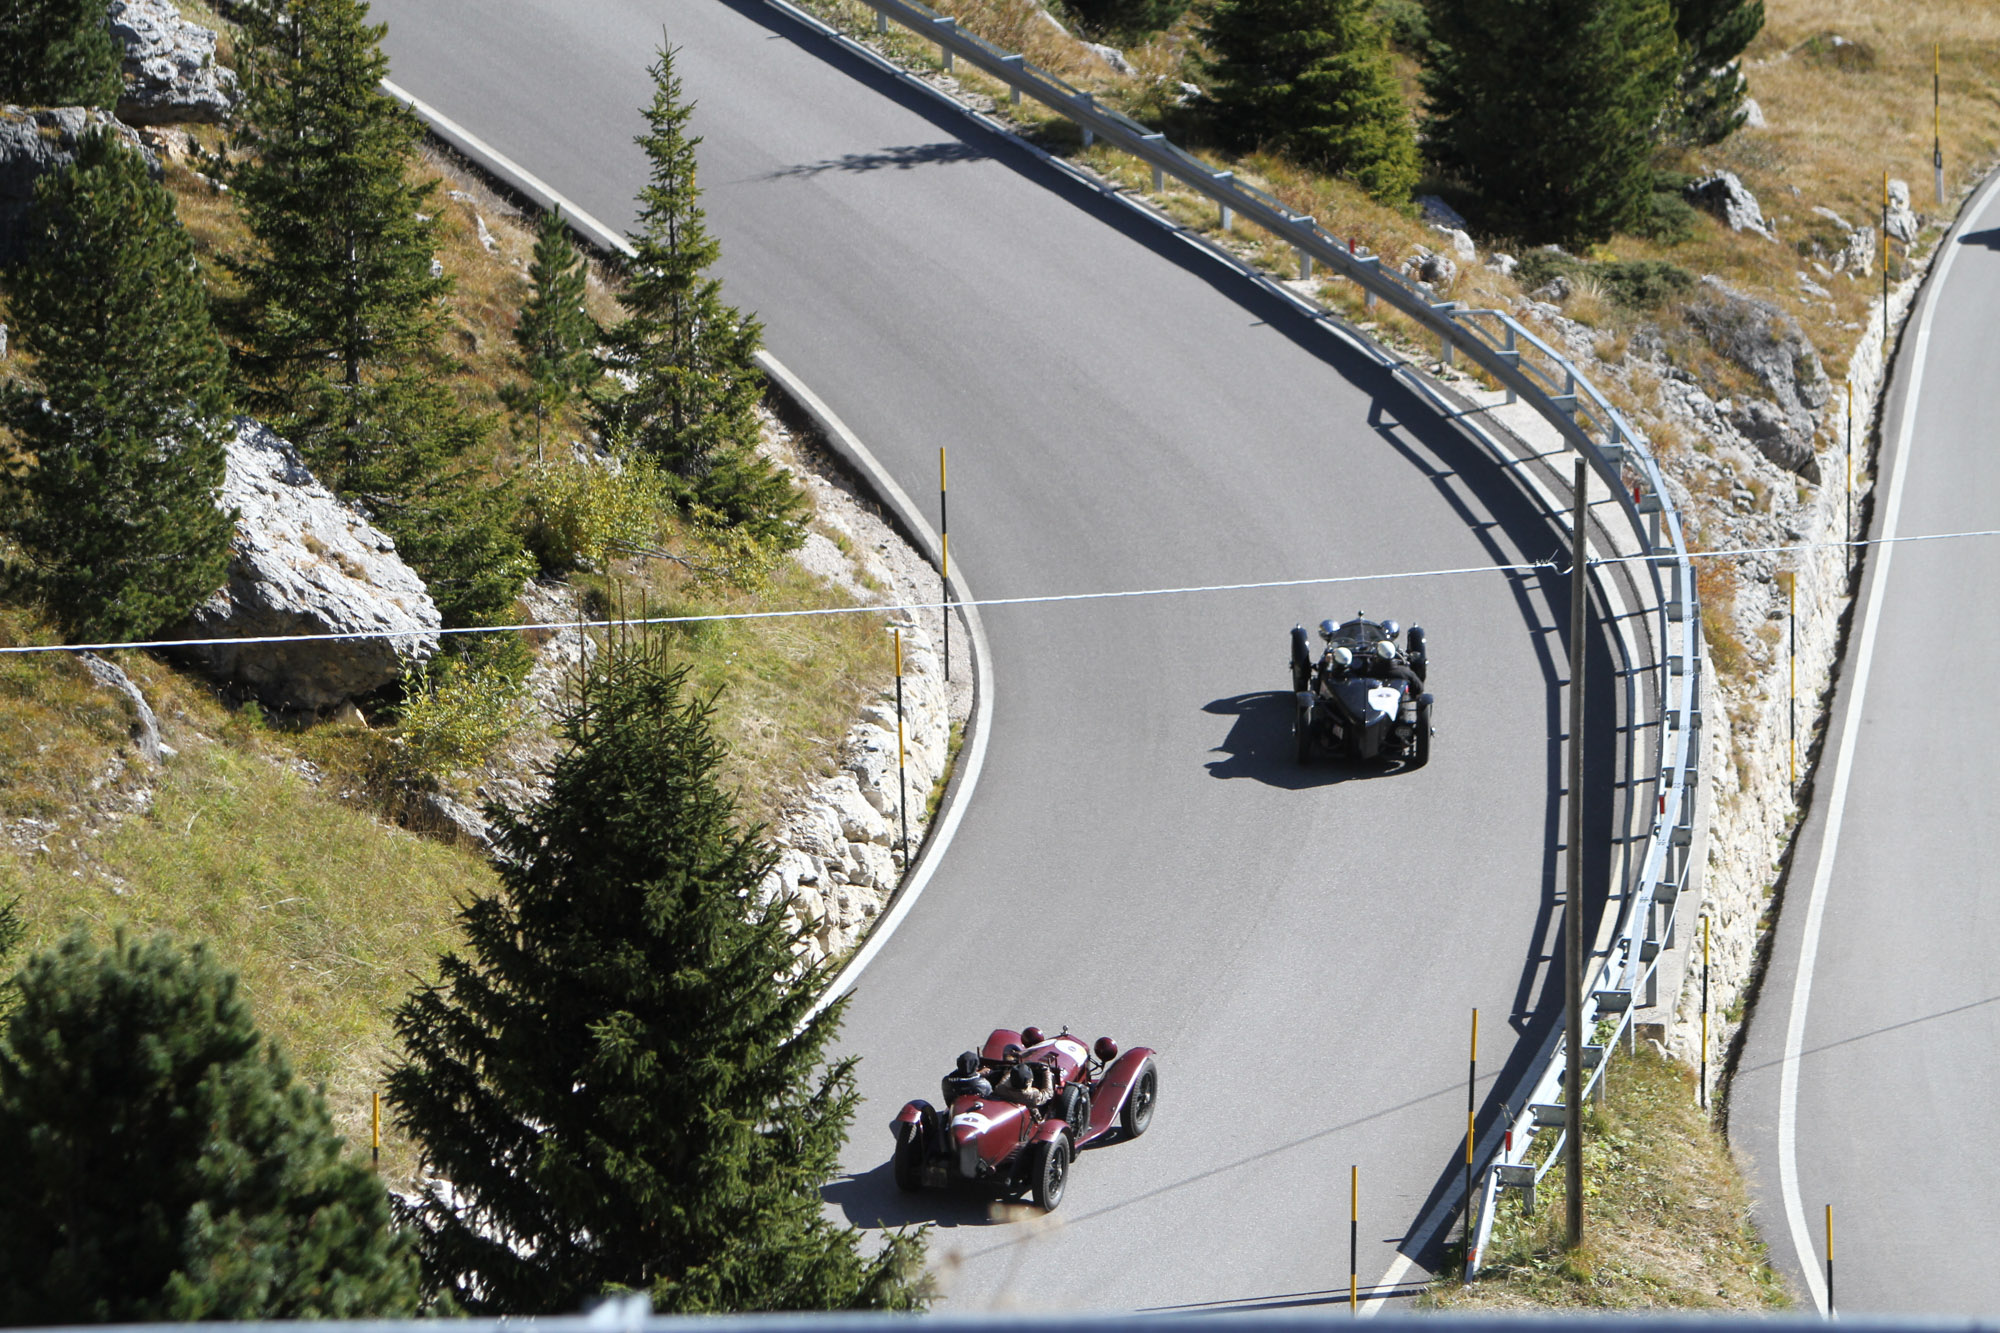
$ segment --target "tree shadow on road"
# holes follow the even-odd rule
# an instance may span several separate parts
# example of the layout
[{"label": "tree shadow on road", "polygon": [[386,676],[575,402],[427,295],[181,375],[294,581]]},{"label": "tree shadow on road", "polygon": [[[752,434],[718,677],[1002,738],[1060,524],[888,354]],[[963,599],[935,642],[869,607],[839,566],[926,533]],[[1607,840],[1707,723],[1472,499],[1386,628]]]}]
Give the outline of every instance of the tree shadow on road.
[{"label": "tree shadow on road", "polygon": [[2000,227],[1960,235],[1958,244],[1962,245],[1983,247],[1992,250],[2000,251]]},{"label": "tree shadow on road", "polygon": [[1396,768],[1384,763],[1353,762],[1324,757],[1303,765],[1297,758],[1294,731],[1295,696],[1286,691],[1262,691],[1217,699],[1203,706],[1203,712],[1233,717],[1229,732],[1212,752],[1225,756],[1204,765],[1211,776],[1224,779],[1248,778],[1288,790],[1301,790],[1350,781],[1395,776]]},{"label": "tree shadow on road", "polygon": [[770,173],[766,179],[817,176],[827,172],[857,173],[890,169],[907,170],[922,166],[984,160],[992,155],[971,143],[953,140],[923,144],[886,147],[872,152],[849,154],[816,162],[795,164]]}]

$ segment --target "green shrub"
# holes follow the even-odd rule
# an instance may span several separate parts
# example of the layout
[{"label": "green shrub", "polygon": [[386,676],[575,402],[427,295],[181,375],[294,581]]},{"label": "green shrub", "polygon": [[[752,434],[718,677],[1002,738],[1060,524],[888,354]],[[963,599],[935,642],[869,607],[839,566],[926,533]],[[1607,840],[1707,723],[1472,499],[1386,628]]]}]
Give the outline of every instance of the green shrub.
[{"label": "green shrub", "polygon": [[448,659],[411,691],[402,706],[390,758],[395,777],[407,783],[421,783],[468,769],[488,759],[524,721],[529,707],[524,688],[513,674],[495,666],[466,667]]},{"label": "green shrub", "polygon": [[1066,7],[1085,31],[1093,35],[1138,38],[1170,27],[1188,8],[1187,0],[1066,0]]},{"label": "green shrub", "polygon": [[1676,245],[1692,240],[1696,232],[1698,212],[1678,190],[1667,190],[1656,187],[1642,206],[1631,227],[1634,234],[1659,244]]},{"label": "green shrub", "polygon": [[1614,302],[1629,309],[1646,310],[1656,308],[1668,300],[1692,290],[1696,282],[1693,274],[1667,261],[1655,260],[1615,262],[1594,266],[1592,271]]},{"label": "green shrub", "polygon": [[562,570],[580,566],[602,569],[619,551],[648,547],[657,541],[662,516],[673,504],[668,481],[650,457],[635,455],[604,465],[581,462],[553,462],[535,467],[528,506],[530,528],[528,540],[545,570]]}]

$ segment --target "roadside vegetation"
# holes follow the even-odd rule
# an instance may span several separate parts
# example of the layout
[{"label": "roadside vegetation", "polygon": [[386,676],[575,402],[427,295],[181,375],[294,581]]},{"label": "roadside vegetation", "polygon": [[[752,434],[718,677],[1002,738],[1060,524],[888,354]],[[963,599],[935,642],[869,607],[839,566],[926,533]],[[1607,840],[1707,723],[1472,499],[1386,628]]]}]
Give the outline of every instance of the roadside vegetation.
[{"label": "roadside vegetation", "polygon": [[1791,1299],[1766,1261],[1764,1246],[1754,1229],[1749,1198],[1722,1134],[1696,1102],[1693,1070],[1650,1049],[1615,1057],[1607,1072],[1605,1097],[1584,1111],[1585,1243],[1565,1250],[1565,1171],[1560,1162],[1541,1180],[1534,1217],[1525,1216],[1518,1193],[1504,1195],[1478,1281],[1467,1287],[1456,1272],[1440,1277],[1425,1298],[1425,1308],[1452,1313],[1550,1310],[1659,1309],[1771,1312],[1791,1308]]},{"label": "roadside vegetation", "polygon": [[[599,945],[552,958],[545,978],[578,1026],[562,1088],[626,1062],[647,1071],[648,1098],[718,1090],[724,1051],[744,1066],[730,1093],[732,1135],[694,1113],[626,1121],[617,1165],[661,1214],[591,1261],[549,1250],[509,1311],[568,1312],[608,1288],[640,1289],[676,1309],[903,1308],[922,1302],[920,1236],[866,1256],[819,1208],[853,1109],[852,1064],[827,1059],[838,1007],[794,1033],[825,977],[798,966],[784,902],[763,905],[730,937],[771,860],[754,827],[835,763],[843,734],[892,669],[879,615],[677,625],[623,639],[556,689],[529,690],[533,650],[553,632],[451,638],[425,670],[324,716],[278,713],[141,651],[110,653],[156,716],[161,762],[138,754],[139,706],[99,683],[75,654],[0,655],[0,976],[25,963],[15,1004],[0,993],[0,1113],[35,1185],[0,1201],[0,1323],[120,1318],[345,1317],[459,1309],[447,1202],[415,1230],[392,1230],[382,1183],[364,1170],[373,1103],[405,1049],[394,1028],[467,954],[468,929],[524,903],[539,853],[517,845],[509,880],[432,810],[439,794],[479,806],[496,771],[536,827],[571,826],[608,867],[571,884],[564,924],[596,923]],[[697,200],[687,109],[662,51],[636,278],[590,265],[552,219],[538,227],[452,164],[422,150],[417,122],[375,88],[384,60],[355,0],[275,0],[222,31],[246,92],[236,123],[149,135],[164,170],[154,175],[120,137],[87,135],[76,167],[41,184],[27,258],[0,273],[0,314],[12,338],[0,378],[0,647],[151,636],[176,624],[220,582],[227,524],[214,509],[229,414],[254,412],[297,445],[319,479],[367,510],[427,582],[449,626],[843,606],[850,596],[790,560],[813,521],[762,397],[757,324],[723,302]],[[166,1018],[159,1038],[181,1054],[226,1050],[243,1064],[200,1117],[212,1133],[123,1136],[115,1088],[94,1086],[49,1038],[62,1023],[116,1022],[120,1004]],[[25,0],[0,67],[0,103],[108,100],[102,9],[81,0]],[[722,947],[767,1004],[731,1002],[742,1032],[670,1057],[618,1023],[646,987],[721,967],[697,949]],[[160,1207],[165,1238],[132,1233],[128,1210],[54,1207],[77,1189],[55,1115],[66,1087],[106,1113],[105,1148]],[[448,1161],[462,1201],[490,1187],[434,1114],[388,1126],[380,1172],[405,1186]],[[610,1170],[597,1128],[523,1110],[574,1180]],[[658,1226],[692,1171],[743,1183],[745,1207]],[[642,919],[666,939],[622,991],[586,982]],[[107,1035],[102,1071],[130,1061],[180,1090],[201,1077],[152,1059],[141,1024]],[[588,765],[603,750],[588,804],[519,786],[528,765]],[[615,696],[637,661],[672,697],[608,721],[579,700]],[[612,787],[657,794],[679,785],[618,839],[597,828]],[[538,1208],[558,1231],[610,1238],[581,1189]],[[670,985],[648,999],[652,1030],[672,1034],[704,1001]],[[60,1255],[157,1250],[112,1286]],[[217,1154],[249,1164],[266,1193],[236,1197],[201,1164]],[[456,1057],[463,1014],[425,1030],[425,1059]],[[330,1207],[344,1220],[299,1239],[295,1219]],[[627,764],[634,735],[653,745],[644,774]],[[477,1128],[455,1141],[490,1153]]]}]

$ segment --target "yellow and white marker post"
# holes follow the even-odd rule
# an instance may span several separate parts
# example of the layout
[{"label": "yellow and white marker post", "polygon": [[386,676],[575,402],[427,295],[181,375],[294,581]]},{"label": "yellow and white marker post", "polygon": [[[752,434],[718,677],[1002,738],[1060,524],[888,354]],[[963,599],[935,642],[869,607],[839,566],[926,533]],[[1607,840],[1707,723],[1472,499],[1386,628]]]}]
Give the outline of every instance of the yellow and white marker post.
[{"label": "yellow and white marker post", "polygon": [[1707,1089],[1708,1057],[1710,1047],[1709,1024],[1710,923],[1710,918],[1704,913],[1701,919],[1702,933],[1701,1027],[1701,1046],[1699,1084],[1699,1105],[1704,1109],[1708,1108]]},{"label": "yellow and white marker post", "polygon": [[939,452],[940,474],[940,547],[941,607],[944,680],[950,681],[950,627],[952,608],[949,586],[949,560],[946,449],[940,446]]},{"label": "yellow and white marker post", "polygon": [[1476,1006],[1472,1011],[1469,1062],[1464,1173],[1464,1218],[1466,1253],[1465,1272],[1468,1285],[1476,1265],[1473,1181],[1475,1143],[1478,1012]]},{"label": "yellow and white marker post", "polygon": [[905,867],[910,863],[910,849],[907,810],[907,792],[903,684],[903,663],[900,627],[895,627],[896,698],[899,788],[899,811]]},{"label": "yellow and white marker post", "polygon": [[371,1122],[371,1160],[373,1168],[379,1173],[381,1142],[381,1099],[379,1091],[372,1093]]},{"label": "yellow and white marker post", "polygon": [[1934,150],[1933,154],[1936,200],[1940,208],[1945,202],[1945,197],[1941,140],[1941,44],[1934,44]]},{"label": "yellow and white marker post", "polygon": [[1358,1165],[1351,1165],[1350,1172],[1350,1314],[1358,1318]]}]

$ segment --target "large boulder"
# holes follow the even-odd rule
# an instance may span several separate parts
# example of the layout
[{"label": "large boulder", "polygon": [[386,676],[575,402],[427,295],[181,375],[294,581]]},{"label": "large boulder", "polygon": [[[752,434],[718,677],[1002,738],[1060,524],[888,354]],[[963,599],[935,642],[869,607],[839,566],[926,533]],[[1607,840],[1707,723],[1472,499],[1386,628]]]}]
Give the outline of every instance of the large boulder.
[{"label": "large boulder", "polygon": [[1814,345],[1796,319],[1772,303],[1739,293],[1713,276],[1707,276],[1684,318],[1718,353],[1756,376],[1768,393],[1769,401],[1747,403],[1732,415],[1732,423],[1767,459],[1816,483],[1820,478],[1813,451],[1818,411],[1829,403],[1831,386]]},{"label": "large boulder", "polygon": [[261,423],[243,417],[227,449],[228,468],[220,502],[239,514],[227,583],[168,637],[191,639],[239,639],[366,633],[377,637],[283,643],[220,644],[178,650],[228,687],[286,712],[324,711],[382,688],[436,652],[441,617],[422,580],[398,557],[392,540],[313,478],[291,445]]},{"label": "large boulder", "polygon": [[1751,231],[1768,239],[1775,239],[1775,233],[1766,220],[1754,195],[1734,173],[1724,170],[1687,186],[1686,195],[1689,202],[1712,213],[1735,231]]},{"label": "large boulder", "polygon": [[1914,243],[1921,228],[1920,217],[1912,210],[1910,188],[1906,181],[1892,179],[1887,182],[1886,229],[1889,236],[1906,244]]},{"label": "large boulder", "polygon": [[142,156],[156,177],[161,170],[156,156],[141,142],[137,132],[106,111],[97,108],[73,107],[29,109],[11,105],[0,107],[0,266],[17,259],[24,241],[23,228],[39,178],[72,165],[81,140],[91,128],[103,128],[117,135]]},{"label": "large boulder", "polygon": [[216,62],[217,33],[184,19],[171,0],[113,0],[109,7],[110,30],[122,49],[125,89],[117,104],[118,117],[131,125],[155,125],[193,122],[220,123],[235,106],[237,81],[234,71]]}]

